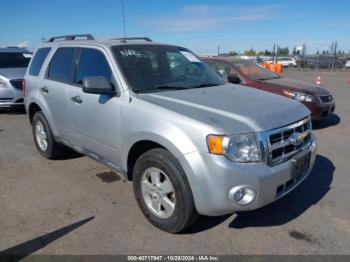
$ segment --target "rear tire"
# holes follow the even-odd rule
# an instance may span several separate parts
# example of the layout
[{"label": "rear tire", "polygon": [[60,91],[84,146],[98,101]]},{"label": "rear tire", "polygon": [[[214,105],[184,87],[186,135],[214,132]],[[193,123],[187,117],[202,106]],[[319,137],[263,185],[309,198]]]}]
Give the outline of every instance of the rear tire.
[{"label": "rear tire", "polygon": [[142,154],[136,162],[133,171],[133,184],[135,197],[140,208],[146,218],[156,227],[162,230],[172,233],[177,233],[183,231],[194,223],[198,216],[195,206],[191,189],[185,173],[176,158],[167,150],[160,148],[156,148]]},{"label": "rear tire", "polygon": [[57,158],[63,154],[64,149],[63,145],[55,141],[54,137],[48,123],[46,118],[43,112],[39,111],[34,114],[32,122],[32,128],[33,136],[35,143],[37,149],[42,156],[48,159],[53,159]]}]

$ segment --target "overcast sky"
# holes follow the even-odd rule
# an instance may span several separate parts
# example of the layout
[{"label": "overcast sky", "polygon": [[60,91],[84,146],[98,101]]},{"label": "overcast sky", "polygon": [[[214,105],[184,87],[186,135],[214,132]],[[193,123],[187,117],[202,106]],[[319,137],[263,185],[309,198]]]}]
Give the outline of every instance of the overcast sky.
[{"label": "overcast sky", "polygon": [[[252,47],[257,50],[271,49],[274,43],[278,44],[282,47],[287,46],[291,49],[306,42],[308,52],[321,51],[330,45],[332,41],[337,40],[339,48],[348,52],[350,48],[350,0],[321,1],[311,0],[306,1],[300,0],[269,1],[259,0],[230,1],[210,0],[199,1],[195,0],[124,0],[125,6],[126,30],[127,36],[147,36],[157,41],[170,43],[185,46],[196,52],[215,53],[219,45],[222,52],[235,51],[243,51]],[[121,0],[111,0],[85,1],[79,0],[41,1],[37,0],[19,1],[12,0],[1,2],[0,45],[28,45],[32,50],[40,42],[42,37],[49,38],[50,36],[75,33],[91,33],[97,38],[109,38],[123,35]]]}]

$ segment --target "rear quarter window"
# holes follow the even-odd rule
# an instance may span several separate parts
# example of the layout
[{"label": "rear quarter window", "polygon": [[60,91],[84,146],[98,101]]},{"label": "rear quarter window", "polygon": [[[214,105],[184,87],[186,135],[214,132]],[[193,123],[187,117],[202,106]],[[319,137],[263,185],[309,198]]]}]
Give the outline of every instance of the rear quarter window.
[{"label": "rear quarter window", "polygon": [[41,48],[37,50],[37,51],[32,59],[32,61],[29,70],[29,74],[34,76],[38,76],[44,61],[45,61],[46,58],[51,49],[52,48]]}]

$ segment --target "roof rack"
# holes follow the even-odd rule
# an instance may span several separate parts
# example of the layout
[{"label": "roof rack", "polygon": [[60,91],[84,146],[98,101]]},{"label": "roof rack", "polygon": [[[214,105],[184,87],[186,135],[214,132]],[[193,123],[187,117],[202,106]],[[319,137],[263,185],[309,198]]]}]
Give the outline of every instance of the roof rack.
[{"label": "roof rack", "polygon": [[75,35],[66,35],[53,37],[49,38],[47,42],[54,42],[56,40],[61,39],[65,41],[74,40],[77,38],[81,38],[85,37],[87,41],[88,40],[94,40],[94,37],[90,34],[79,34]]},{"label": "roof rack", "polygon": [[150,38],[146,37],[125,37],[123,38],[113,38],[110,40],[120,40],[122,42],[126,42],[128,40],[142,40],[150,42],[152,42],[152,40]]}]

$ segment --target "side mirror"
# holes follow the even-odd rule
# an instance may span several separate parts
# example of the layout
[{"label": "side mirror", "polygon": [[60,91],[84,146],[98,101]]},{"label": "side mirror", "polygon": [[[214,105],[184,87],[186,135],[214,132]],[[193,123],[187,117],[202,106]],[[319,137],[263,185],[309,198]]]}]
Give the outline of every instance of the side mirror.
[{"label": "side mirror", "polygon": [[238,84],[242,82],[240,78],[239,78],[237,74],[231,74],[227,77],[227,81],[234,84]]},{"label": "side mirror", "polygon": [[91,77],[87,77],[83,79],[83,86],[82,88],[83,92],[88,93],[94,94],[111,95],[115,93],[113,86],[111,84],[105,77],[101,76],[95,76]]}]

